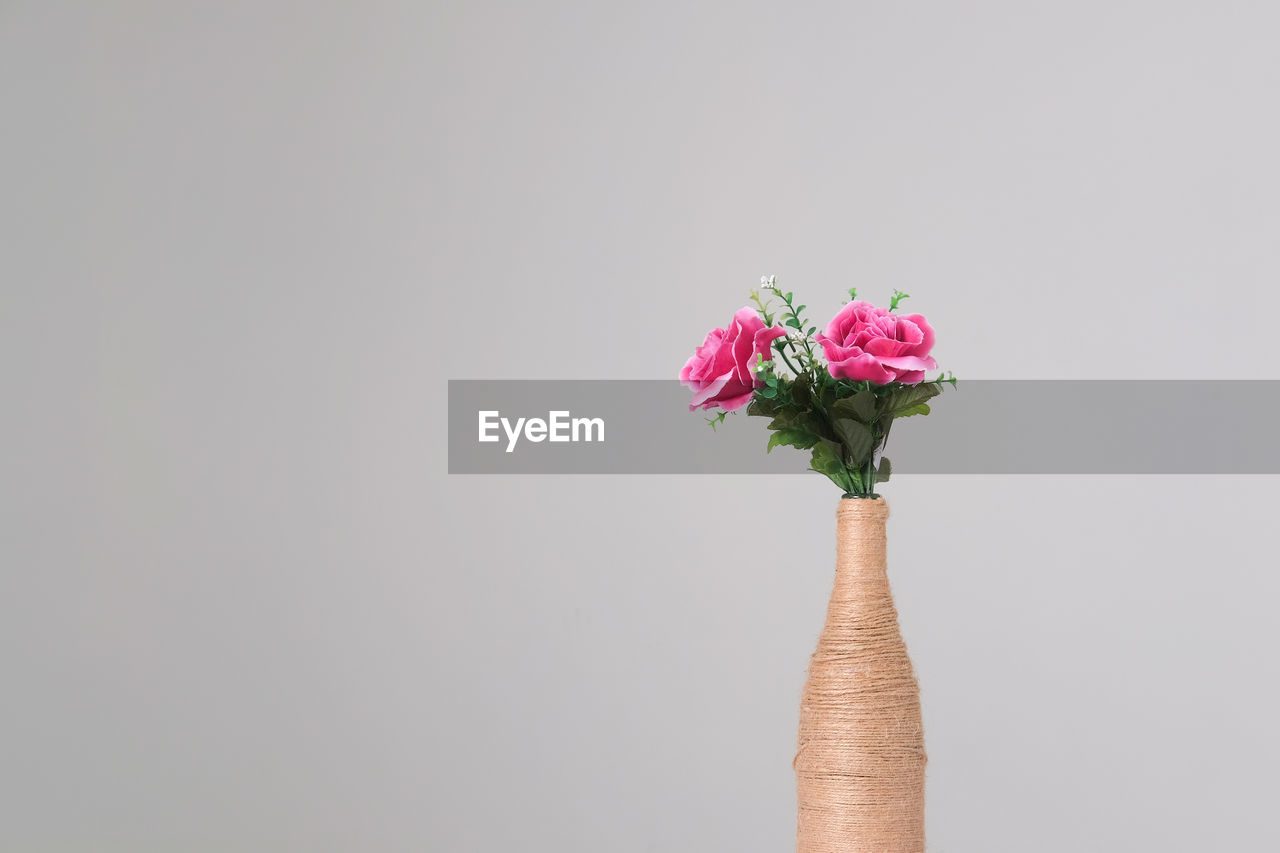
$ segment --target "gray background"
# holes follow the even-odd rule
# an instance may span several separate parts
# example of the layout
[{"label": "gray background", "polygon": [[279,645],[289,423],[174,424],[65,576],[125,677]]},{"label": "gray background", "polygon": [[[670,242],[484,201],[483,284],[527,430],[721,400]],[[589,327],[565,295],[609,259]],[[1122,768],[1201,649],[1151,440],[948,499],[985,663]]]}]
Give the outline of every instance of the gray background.
[{"label": "gray background", "polygon": [[[792,750],[799,691],[829,589],[836,490],[819,477],[447,477],[444,433],[446,378],[667,378],[762,274],[776,274],[824,318],[851,284],[879,302],[898,286],[939,329],[939,360],[963,378],[1277,378],[1272,330],[1280,296],[1277,13],[1262,4],[1148,2],[756,4],[210,4],[0,3],[0,388],[0,847],[7,850],[782,851],[793,845]],[[1276,826],[1275,479],[1271,477],[914,477],[890,483],[891,578],[922,684],[929,745],[929,846],[939,852],[1268,849],[1280,842]]]}]

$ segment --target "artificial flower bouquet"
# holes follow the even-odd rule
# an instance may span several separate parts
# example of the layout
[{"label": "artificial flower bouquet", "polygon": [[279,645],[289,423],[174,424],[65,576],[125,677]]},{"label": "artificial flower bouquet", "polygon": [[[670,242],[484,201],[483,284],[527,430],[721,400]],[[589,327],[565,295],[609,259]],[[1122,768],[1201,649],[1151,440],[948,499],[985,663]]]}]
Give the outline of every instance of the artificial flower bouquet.
[{"label": "artificial flower bouquet", "polygon": [[898,306],[908,295],[896,290],[887,309],[857,299],[856,289],[848,290],[850,299],[822,330],[807,325],[804,305],[794,305],[792,293],[779,290],[775,277],[766,277],[751,295],[752,304],[737,311],[727,328],[712,329],[681,371],[680,380],[694,393],[689,409],[719,410],[709,421],[714,429],[729,414],[745,407],[747,414],[770,418],[767,452],[782,444],[811,452],[811,469],[828,476],[848,498],[876,497],[875,486],[890,479],[890,460],[882,455],[894,419],[930,413],[929,400],[957,381],[949,373],[928,381],[925,372],[938,368],[932,354],[935,332],[922,314],[897,314]]}]

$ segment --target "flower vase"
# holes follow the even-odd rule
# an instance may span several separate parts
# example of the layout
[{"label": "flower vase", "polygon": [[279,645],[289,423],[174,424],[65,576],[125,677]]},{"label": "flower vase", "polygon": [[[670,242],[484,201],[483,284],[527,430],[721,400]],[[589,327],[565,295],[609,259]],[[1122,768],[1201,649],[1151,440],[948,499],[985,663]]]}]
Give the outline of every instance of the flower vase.
[{"label": "flower vase", "polygon": [[922,853],[924,849],[924,776],[926,760],[918,685],[901,632],[887,576],[886,555],[887,504],[880,498],[842,498],[838,510],[835,578],[824,627],[811,661],[802,697],[797,755],[794,762],[798,792],[797,853]]}]

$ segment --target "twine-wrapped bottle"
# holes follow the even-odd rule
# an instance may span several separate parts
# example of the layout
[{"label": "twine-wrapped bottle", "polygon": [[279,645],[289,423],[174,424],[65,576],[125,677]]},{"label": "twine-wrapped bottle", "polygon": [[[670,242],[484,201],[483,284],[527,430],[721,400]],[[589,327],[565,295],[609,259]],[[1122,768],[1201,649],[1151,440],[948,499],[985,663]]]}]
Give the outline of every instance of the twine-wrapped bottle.
[{"label": "twine-wrapped bottle", "polygon": [[926,757],[917,680],[901,634],[887,576],[886,555],[887,504],[880,498],[843,498],[837,512],[837,553],[835,579],[825,625],[812,658],[802,698],[798,747],[795,763],[798,799],[797,853],[922,853],[924,849],[924,794]]}]

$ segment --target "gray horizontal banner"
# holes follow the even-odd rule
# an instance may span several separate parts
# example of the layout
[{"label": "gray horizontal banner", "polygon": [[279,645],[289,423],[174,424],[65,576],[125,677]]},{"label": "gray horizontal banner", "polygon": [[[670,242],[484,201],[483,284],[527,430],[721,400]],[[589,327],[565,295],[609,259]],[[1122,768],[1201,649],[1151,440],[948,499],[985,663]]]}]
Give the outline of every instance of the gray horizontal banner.
[{"label": "gray horizontal banner", "polygon": [[[932,414],[896,420],[885,451],[897,474],[1280,474],[1280,446],[1275,435],[1280,413],[1280,381],[964,380],[932,401]],[[454,474],[717,474],[800,473],[808,468],[808,453],[783,446],[766,455],[766,419],[733,413],[714,431],[706,424],[707,413],[687,411],[690,394],[679,382],[664,380],[450,380],[448,384],[449,473]]]}]

